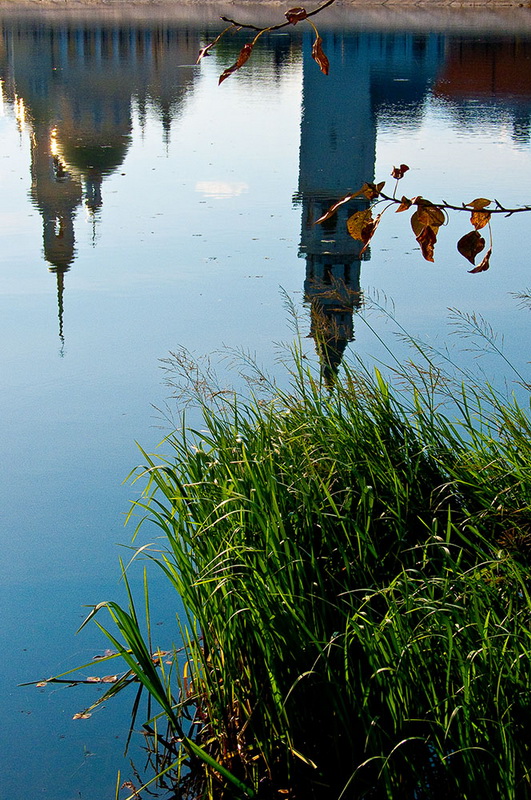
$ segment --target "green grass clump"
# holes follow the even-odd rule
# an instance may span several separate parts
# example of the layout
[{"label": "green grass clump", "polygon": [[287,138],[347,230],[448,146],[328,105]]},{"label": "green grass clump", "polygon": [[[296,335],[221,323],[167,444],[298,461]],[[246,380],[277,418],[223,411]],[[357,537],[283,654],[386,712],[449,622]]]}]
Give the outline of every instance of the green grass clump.
[{"label": "green grass clump", "polygon": [[[531,543],[531,426],[529,416],[513,399],[500,400],[490,389],[456,389],[421,370],[399,391],[378,373],[347,368],[332,392],[324,389],[297,352],[289,390],[271,386],[264,397],[202,394],[203,430],[184,430],[166,440],[172,452],[166,461],[146,456],[147,487],[139,504],[164,537],[161,551],[151,553],[181,598],[189,621],[183,631],[188,663],[178,678],[149,667],[143,683],[158,701],[184,745],[191,770],[181,774],[180,796],[220,798],[253,795],[265,798],[408,798],[531,798],[530,589]],[[149,648],[142,645],[137,617],[114,606],[110,607],[128,649],[128,666],[142,675],[142,663],[149,664]],[[453,407],[445,412],[439,404],[446,394]]]}]

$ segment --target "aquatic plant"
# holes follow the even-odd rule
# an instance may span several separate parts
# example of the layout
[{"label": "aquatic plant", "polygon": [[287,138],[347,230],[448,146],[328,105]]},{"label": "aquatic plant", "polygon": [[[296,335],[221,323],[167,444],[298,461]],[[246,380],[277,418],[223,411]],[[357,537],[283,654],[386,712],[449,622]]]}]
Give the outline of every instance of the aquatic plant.
[{"label": "aquatic plant", "polygon": [[[202,411],[202,429],[182,429],[166,438],[167,459],[146,454],[135,479],[146,484],[131,513],[141,512],[140,530],[153,525],[161,538],[137,546],[140,554],[157,563],[186,608],[170,668],[154,650],[138,616],[131,592],[127,610],[114,603],[100,603],[89,616],[107,608],[116,627],[105,631],[130,672],[158,705],[145,727],[151,735],[159,768],[180,797],[347,798],[526,798],[530,796],[531,718],[530,669],[531,639],[531,421],[526,407],[484,385],[452,375],[430,350],[418,348],[415,363],[384,373],[357,365],[347,365],[332,391],[320,383],[297,340],[293,348],[289,388],[281,389],[247,359],[248,392],[221,392],[185,352],[173,355],[168,366],[177,369]],[[490,335],[477,319],[459,318],[488,339]]]}]

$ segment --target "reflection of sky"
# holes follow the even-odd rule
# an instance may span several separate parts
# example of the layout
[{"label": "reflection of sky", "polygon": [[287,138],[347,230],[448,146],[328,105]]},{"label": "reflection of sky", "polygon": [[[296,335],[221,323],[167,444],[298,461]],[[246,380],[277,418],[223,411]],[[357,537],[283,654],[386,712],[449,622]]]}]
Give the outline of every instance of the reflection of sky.
[{"label": "reflection of sky", "polygon": [[[116,542],[129,540],[121,525],[127,502],[137,491],[119,484],[139,459],[134,440],[152,449],[168,430],[151,404],[163,408],[168,394],[158,361],[181,344],[198,353],[211,353],[226,344],[247,349],[276,370],[274,342],[291,337],[280,288],[302,305],[304,262],[299,257],[302,206],[291,204],[299,183],[300,138],[302,64],[286,56],[281,71],[264,56],[251,72],[242,72],[218,87],[219,60],[205,59],[181,105],[175,105],[170,137],[164,135],[160,105],[119,86],[126,108],[127,147],[117,168],[103,176],[101,209],[96,221],[75,207],[76,257],[65,277],[65,355],[59,359],[56,285],[42,254],[42,222],[38,208],[30,202],[31,130],[18,127],[11,104],[0,119],[0,235],[0,310],[1,362],[0,417],[3,422],[0,457],[10,470],[5,474],[1,583],[10,590],[2,608],[15,619],[34,613],[40,623],[10,625],[6,647],[16,652],[16,668],[9,676],[9,715],[33,710],[31,741],[47,740],[47,727],[60,716],[45,777],[39,773],[40,748],[19,752],[20,735],[12,717],[4,755],[14,772],[5,791],[10,800],[21,800],[31,793],[19,774],[32,775],[35,787],[67,797],[88,786],[94,796],[112,796],[115,775],[97,770],[103,761],[84,757],[83,744],[94,750],[93,727],[73,729],[70,716],[80,705],[74,694],[19,695],[11,688],[17,681],[39,677],[50,659],[42,654],[44,629],[55,652],[51,670],[75,663],[74,650],[90,656],[95,637],[72,641],[70,633],[82,614],[81,604],[116,595]],[[433,38],[429,69],[415,70],[420,44],[400,61],[396,37],[393,69],[385,70],[386,39],[373,43],[371,68],[362,74],[373,86],[372,106],[360,72],[353,74],[367,118],[355,122],[376,153],[374,177],[391,185],[391,165],[406,162],[411,168],[398,189],[405,194],[468,202],[477,196],[495,197],[507,204],[526,202],[531,176],[530,145],[513,140],[511,111],[500,101],[489,105],[487,126],[484,113],[455,114],[464,103],[429,94],[444,52]],[[472,277],[455,249],[455,240],[470,228],[465,216],[457,217],[440,232],[435,264],[423,262],[405,216],[388,211],[372,244],[370,258],[362,263],[361,280],[364,291],[392,297],[400,323],[431,341],[446,342],[448,306],[481,313],[505,335],[508,352],[520,361],[528,360],[528,312],[517,310],[509,294],[529,285],[527,259],[531,223],[522,217],[494,221],[495,249],[490,272]],[[364,312],[356,316],[354,350],[363,353],[380,353],[365,320],[386,336],[391,326]],[[351,104],[344,102],[337,115],[338,136],[353,127]],[[325,175],[331,158],[327,141],[316,140],[313,151]],[[75,744],[76,764],[67,763],[60,734]],[[38,663],[27,659],[23,649],[39,651]],[[173,636],[166,618],[163,636]],[[312,111],[326,116],[326,104]],[[369,48],[369,41],[360,37],[359,46]]]}]

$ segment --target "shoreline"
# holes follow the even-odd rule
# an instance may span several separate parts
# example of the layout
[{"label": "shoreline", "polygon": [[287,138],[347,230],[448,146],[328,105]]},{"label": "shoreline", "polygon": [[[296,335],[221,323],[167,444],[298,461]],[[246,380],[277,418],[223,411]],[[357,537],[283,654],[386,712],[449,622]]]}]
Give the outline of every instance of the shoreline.
[{"label": "shoreline", "polygon": [[[489,36],[531,35],[531,0],[452,0],[337,0],[317,17],[321,31],[389,32],[436,33],[452,35]],[[282,22],[286,10],[297,5],[297,0],[0,0],[0,17],[7,21],[20,21],[23,25],[34,19],[41,24],[92,24],[97,20],[117,24],[147,25],[151,24],[180,25],[191,29],[211,27],[215,31],[226,24],[219,20],[224,15],[245,25],[254,25],[264,28]],[[304,4],[309,12],[322,4],[323,0],[305,0]],[[296,35],[304,30],[303,25],[281,31],[285,35],[290,30]]]},{"label": "shoreline", "polygon": [[[321,28],[390,31],[409,29],[413,31],[448,32],[512,35],[520,33],[531,33],[531,0],[526,0],[526,4],[516,0],[388,0],[337,0],[334,4],[323,11],[320,21]],[[42,21],[73,20],[82,18],[86,20],[97,16],[140,23],[161,22],[202,26],[209,24],[218,24],[221,16],[226,15],[244,24],[254,24],[263,27],[280,22],[286,10],[295,4],[294,0],[210,0],[0,0],[0,16],[7,19],[38,17]],[[305,3],[308,10],[314,10],[321,3],[315,1]]]}]

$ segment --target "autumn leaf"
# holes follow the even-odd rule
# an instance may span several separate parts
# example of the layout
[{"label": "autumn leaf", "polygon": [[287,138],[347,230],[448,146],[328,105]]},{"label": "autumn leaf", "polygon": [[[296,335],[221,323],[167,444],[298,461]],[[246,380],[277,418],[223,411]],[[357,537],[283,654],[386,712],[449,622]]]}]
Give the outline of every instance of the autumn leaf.
[{"label": "autumn leaf", "polygon": [[362,194],[362,188],[356,192],[352,193],[345,196],[332,205],[321,217],[316,220],[315,224],[320,224],[330,219],[340,206],[348,202],[354,198]]},{"label": "autumn leaf", "polygon": [[428,261],[433,262],[434,260],[434,248],[437,238],[437,230],[430,225],[426,225],[416,238],[420,245],[423,257]]},{"label": "autumn leaf", "polygon": [[470,220],[475,229],[478,230],[486,226],[489,222],[491,218],[491,213],[487,211],[478,211],[474,210],[471,214]]},{"label": "autumn leaf", "polygon": [[490,247],[482,260],[480,264],[473,269],[468,271],[470,274],[474,274],[482,272],[488,270],[490,266],[490,257],[492,253],[492,247]]},{"label": "autumn leaf", "polygon": [[421,222],[419,218],[419,213],[418,208],[412,215],[410,221],[411,226],[416,238],[421,234],[424,227],[426,226]]},{"label": "autumn leaf", "polygon": [[328,75],[329,71],[329,61],[322,48],[322,39],[318,34],[312,46],[312,56],[313,58],[319,66],[323,74]]},{"label": "autumn leaf", "polygon": [[212,42],[207,45],[201,48],[198,55],[197,59],[196,64],[199,64],[202,59],[206,56],[210,55],[209,51],[214,47],[215,43],[216,42]]},{"label": "autumn leaf", "polygon": [[424,198],[418,198],[417,203],[417,218],[419,223],[426,226],[430,226],[438,231],[438,228],[445,223],[446,219],[443,211]]},{"label": "autumn leaf", "polygon": [[364,183],[361,192],[368,200],[372,200],[378,198],[379,195],[385,184],[385,182],[381,182],[377,184],[369,183]]},{"label": "autumn leaf", "polygon": [[402,196],[399,207],[397,208],[395,213],[403,212],[403,211],[407,210],[411,207],[412,203],[412,201],[404,196]]},{"label": "autumn leaf", "polygon": [[246,43],[242,48],[239,53],[237,61],[230,67],[225,70],[220,76],[219,80],[218,85],[222,83],[228,77],[244,65],[251,55],[253,48],[253,43]]},{"label": "autumn leaf", "polygon": [[372,208],[360,210],[350,216],[347,222],[347,228],[348,232],[352,238],[365,242],[363,235],[363,231],[366,226],[373,223],[372,212]]},{"label": "autumn leaf", "polygon": [[347,221],[347,229],[352,238],[362,241],[365,245],[360,252],[360,256],[365,252],[380,222],[383,212],[377,215],[375,219],[372,218],[372,209],[368,208],[354,213]]},{"label": "autumn leaf", "polygon": [[408,166],[404,164],[402,164],[398,167],[393,166],[393,169],[391,175],[394,179],[399,180],[404,176],[405,172],[409,170]]},{"label": "autumn leaf", "polygon": [[289,23],[294,25],[298,22],[307,18],[307,14],[306,10],[302,7],[295,7],[285,12],[285,16]]},{"label": "autumn leaf", "polygon": [[378,214],[374,221],[370,222],[363,228],[362,233],[362,241],[364,242],[364,246],[360,252],[360,256],[364,254],[380,222],[383,212]]},{"label": "autumn leaf", "polygon": [[475,265],[475,257],[485,248],[485,239],[479,234],[477,230],[474,230],[465,235],[458,241],[457,246],[458,251],[472,264]]},{"label": "autumn leaf", "polygon": [[466,205],[466,207],[469,207],[475,210],[482,210],[492,202],[491,200],[483,198],[477,198]]}]

